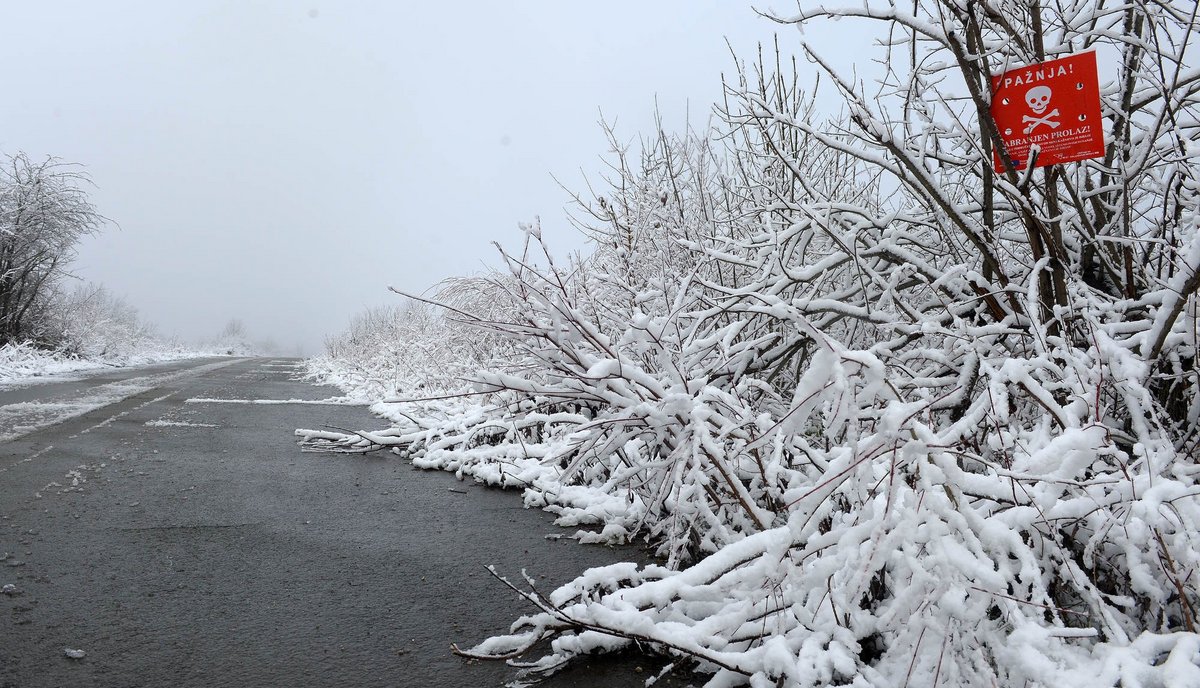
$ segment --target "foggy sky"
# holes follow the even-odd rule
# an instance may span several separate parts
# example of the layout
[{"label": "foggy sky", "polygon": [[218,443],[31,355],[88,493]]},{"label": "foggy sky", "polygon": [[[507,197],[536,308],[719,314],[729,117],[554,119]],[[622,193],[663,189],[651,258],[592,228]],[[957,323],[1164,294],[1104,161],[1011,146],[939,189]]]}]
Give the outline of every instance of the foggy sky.
[{"label": "foggy sky", "polygon": [[656,100],[668,129],[682,129],[687,111],[701,125],[720,94],[720,73],[733,71],[727,40],[743,58],[778,32],[786,43],[797,33],[757,16],[749,3],[715,0],[700,2],[305,2],[233,0],[199,2],[5,2],[1,6],[0,77],[6,88],[0,111],[0,150],[83,163],[96,185],[91,199],[116,224],[81,246],[74,272],[123,296],[163,333],[194,339],[214,336],[229,318],[241,318],[253,336],[315,353],[325,333],[340,330],[355,311],[391,301],[387,285],[418,292],[448,276],[473,273],[496,260],[490,241],[518,242],[517,224],[542,216],[545,235],[559,254],[584,244],[563,219],[568,197],[550,175],[576,190],[601,170],[606,143],[598,122],[601,111],[627,141],[650,129]]}]

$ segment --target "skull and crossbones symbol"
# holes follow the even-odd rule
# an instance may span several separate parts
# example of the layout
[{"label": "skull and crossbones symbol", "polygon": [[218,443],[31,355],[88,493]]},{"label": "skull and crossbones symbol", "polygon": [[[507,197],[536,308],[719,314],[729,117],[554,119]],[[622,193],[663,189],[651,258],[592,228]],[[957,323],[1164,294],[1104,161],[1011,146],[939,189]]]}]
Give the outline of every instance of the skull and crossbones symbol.
[{"label": "skull and crossbones symbol", "polygon": [[1023,130],[1026,135],[1030,134],[1039,126],[1044,125],[1052,129],[1060,127],[1060,122],[1052,118],[1060,117],[1060,111],[1056,108],[1046,113],[1053,91],[1047,86],[1036,86],[1027,91],[1025,99],[1030,108],[1037,116],[1023,116],[1023,122],[1029,125]]}]

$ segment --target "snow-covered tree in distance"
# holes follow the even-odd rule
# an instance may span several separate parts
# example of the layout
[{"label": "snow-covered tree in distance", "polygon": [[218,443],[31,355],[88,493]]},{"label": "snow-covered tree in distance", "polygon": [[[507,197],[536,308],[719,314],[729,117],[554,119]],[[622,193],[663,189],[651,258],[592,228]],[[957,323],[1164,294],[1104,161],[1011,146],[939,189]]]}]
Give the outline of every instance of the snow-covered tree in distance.
[{"label": "snow-covered tree in distance", "polygon": [[220,355],[249,356],[259,355],[259,347],[249,341],[249,335],[246,325],[240,318],[230,318],[215,339],[204,345],[209,348],[215,353]]},{"label": "snow-covered tree in distance", "polygon": [[230,341],[243,340],[248,336],[244,322],[237,318],[231,318],[226,324],[218,336],[219,341]]},{"label": "snow-covered tree in distance", "polygon": [[[352,450],[394,445],[425,466],[448,468],[497,484],[525,486],[527,502],[557,510],[561,522],[602,524],[597,540],[650,536],[669,565],[598,567],[553,592],[522,589],[536,612],[462,654],[511,659],[550,644],[534,667],[548,670],[577,655],[637,645],[695,661],[715,685],[1199,686],[1200,386],[1195,365],[1200,252],[1196,151],[1200,81],[1192,43],[1200,32],[1194,3],[916,1],[910,4],[806,9],[774,20],[815,30],[830,19],[871,23],[886,72],[869,94],[810,49],[804,53],[846,101],[845,120],[817,122],[795,76],[781,65],[738,65],[715,135],[651,138],[636,165],[618,147],[611,188],[583,206],[598,251],[586,260],[558,267],[535,230],[521,252],[503,254],[510,273],[493,284],[520,305],[507,320],[475,317],[467,303],[453,305],[457,317],[514,342],[525,365],[480,371],[458,410],[408,403],[397,429],[365,436],[304,435]],[[1115,69],[1101,86],[1107,145],[1105,158],[1030,171],[993,172],[991,158],[1001,139],[989,113],[990,77],[1005,69],[1091,49]]]}]

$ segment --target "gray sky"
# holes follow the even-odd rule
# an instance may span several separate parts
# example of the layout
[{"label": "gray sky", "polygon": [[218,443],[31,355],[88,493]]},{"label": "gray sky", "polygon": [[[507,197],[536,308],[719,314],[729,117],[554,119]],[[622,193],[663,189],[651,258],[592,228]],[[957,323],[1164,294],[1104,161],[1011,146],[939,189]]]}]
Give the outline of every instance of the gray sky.
[{"label": "gray sky", "polygon": [[[82,246],[75,272],[124,296],[165,333],[191,338],[213,337],[230,317],[242,318],[253,336],[316,352],[324,333],[340,330],[353,312],[390,301],[387,284],[418,292],[445,277],[475,272],[495,257],[489,241],[518,242],[517,223],[542,215],[545,235],[559,252],[583,245],[563,219],[567,197],[550,176],[582,189],[581,170],[594,177],[606,147],[598,122],[601,111],[629,141],[650,128],[656,97],[668,128],[682,128],[689,103],[693,121],[701,124],[720,93],[720,73],[732,70],[726,38],[744,58],[780,28],[735,1],[473,2],[298,2],[255,0],[175,2],[6,2],[0,8],[0,78],[7,92],[0,110],[0,150],[83,162],[97,186],[92,199],[118,225]],[[794,43],[797,33],[783,28],[781,37]]]}]

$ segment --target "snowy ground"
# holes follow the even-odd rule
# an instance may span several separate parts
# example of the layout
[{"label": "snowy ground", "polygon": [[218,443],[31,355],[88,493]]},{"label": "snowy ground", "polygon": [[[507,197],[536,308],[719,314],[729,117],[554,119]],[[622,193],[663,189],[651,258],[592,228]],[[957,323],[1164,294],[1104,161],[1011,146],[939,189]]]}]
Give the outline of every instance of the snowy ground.
[{"label": "snowy ground", "polygon": [[119,359],[84,359],[65,356],[54,352],[44,351],[25,345],[9,345],[0,348],[0,390],[52,382],[60,382],[78,378],[84,373],[115,368],[134,367],[172,361],[214,356],[214,352],[169,348],[141,352],[136,355]]}]

